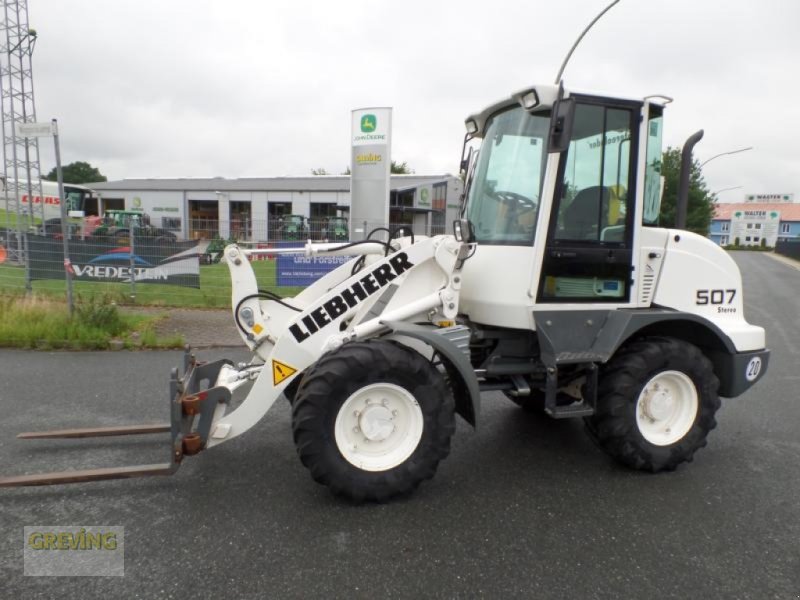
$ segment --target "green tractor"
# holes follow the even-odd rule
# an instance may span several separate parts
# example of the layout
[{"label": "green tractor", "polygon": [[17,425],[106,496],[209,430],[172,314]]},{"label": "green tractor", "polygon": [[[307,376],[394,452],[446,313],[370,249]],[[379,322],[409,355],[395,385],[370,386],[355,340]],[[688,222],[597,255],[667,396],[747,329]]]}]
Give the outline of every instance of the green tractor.
[{"label": "green tractor", "polygon": [[306,239],[308,235],[308,229],[306,223],[306,218],[302,215],[290,214],[279,217],[279,225],[277,231],[277,236],[280,241],[300,241]]},{"label": "green tractor", "polygon": [[349,241],[349,226],[348,219],[344,217],[326,217],[322,223],[320,233],[321,239],[333,242],[336,241]]},{"label": "green tractor", "polygon": [[151,239],[159,243],[175,242],[177,238],[174,233],[168,230],[152,226],[149,215],[140,211],[116,210],[107,210],[102,221],[91,233],[94,238],[111,238],[117,243],[129,243],[132,230],[136,238],[144,238]]},{"label": "green tractor", "polygon": [[224,249],[228,245],[237,243],[237,240],[233,238],[229,239],[224,239],[217,235],[210,242],[203,253],[200,258],[202,264],[215,264],[220,263]]}]

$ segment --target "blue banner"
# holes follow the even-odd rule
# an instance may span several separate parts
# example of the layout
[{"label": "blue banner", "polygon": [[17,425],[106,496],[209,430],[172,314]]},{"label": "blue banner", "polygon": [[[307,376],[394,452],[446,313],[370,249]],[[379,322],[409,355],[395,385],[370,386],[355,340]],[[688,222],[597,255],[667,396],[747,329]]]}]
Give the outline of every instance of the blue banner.
[{"label": "blue banner", "polygon": [[69,270],[76,281],[114,282],[130,282],[132,278],[137,283],[177,285],[200,288],[199,269],[199,250],[195,241],[179,241],[142,236],[134,238],[133,253],[129,238],[125,238],[124,245],[120,239],[91,237],[85,240],[74,238],[69,241],[70,262],[65,262],[63,254],[63,240],[54,237],[28,234],[31,279],[64,279],[64,269]]},{"label": "blue banner", "polygon": [[276,264],[277,280],[277,286],[308,286],[312,284],[323,276],[349,261],[353,257],[341,256],[326,256],[310,258],[302,255],[286,255],[282,254],[277,256]]}]

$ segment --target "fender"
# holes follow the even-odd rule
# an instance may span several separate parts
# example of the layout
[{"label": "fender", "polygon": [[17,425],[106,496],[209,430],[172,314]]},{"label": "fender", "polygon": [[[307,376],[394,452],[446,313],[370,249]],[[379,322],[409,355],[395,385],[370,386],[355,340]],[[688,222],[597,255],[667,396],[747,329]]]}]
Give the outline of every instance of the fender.
[{"label": "fender", "polygon": [[480,392],[479,385],[472,366],[466,354],[447,337],[448,333],[469,332],[468,328],[463,327],[449,328],[437,328],[396,321],[394,322],[381,322],[394,333],[416,339],[431,347],[441,355],[454,393],[456,405],[456,412],[472,426],[477,428],[477,422],[480,411]]},{"label": "fender", "polygon": [[665,309],[622,309],[608,310],[534,311],[535,328],[540,342],[543,362],[551,367],[559,364],[585,362],[606,362],[626,340],[638,332],[664,322],[689,322],[706,327],[713,335],[718,349],[731,353],[736,353],[736,349],[729,337],[713,323],[694,314]]},{"label": "fender", "polygon": [[[720,395],[726,397],[736,397],[750,387],[766,373],[769,357],[769,349],[739,352],[731,339],[718,325],[696,314],[665,309],[534,311],[534,319],[543,362],[552,368],[562,364],[590,362],[606,363],[621,345],[635,335],[655,335],[679,338],[703,348],[706,355],[713,363],[715,372],[720,380]],[[757,370],[748,374],[748,367],[755,358],[759,361]]]}]

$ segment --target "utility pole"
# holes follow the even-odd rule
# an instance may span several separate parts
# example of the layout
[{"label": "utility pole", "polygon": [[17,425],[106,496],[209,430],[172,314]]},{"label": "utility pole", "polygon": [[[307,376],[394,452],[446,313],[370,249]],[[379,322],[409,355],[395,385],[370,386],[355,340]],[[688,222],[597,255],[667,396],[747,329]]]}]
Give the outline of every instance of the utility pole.
[{"label": "utility pole", "polygon": [[[38,140],[25,138],[18,133],[18,126],[36,122],[32,72],[32,55],[38,34],[28,26],[28,0],[3,0],[0,27],[0,106],[4,155],[5,208],[6,212],[5,224],[10,230],[11,216],[15,216],[16,244],[9,246],[11,262],[25,265],[26,291],[32,291],[28,247],[28,235],[35,225],[34,216],[34,198],[41,198],[41,187]],[[22,210],[23,199],[27,200],[27,210]],[[41,213],[44,218],[44,203],[42,202]]]}]

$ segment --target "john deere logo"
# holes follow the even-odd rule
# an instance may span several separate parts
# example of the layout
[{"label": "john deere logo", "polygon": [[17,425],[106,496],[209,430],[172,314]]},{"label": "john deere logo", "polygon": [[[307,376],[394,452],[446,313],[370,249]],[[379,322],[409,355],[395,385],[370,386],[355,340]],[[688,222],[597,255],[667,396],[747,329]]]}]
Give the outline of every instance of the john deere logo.
[{"label": "john deere logo", "polygon": [[360,126],[361,132],[366,133],[373,133],[376,129],[376,119],[375,115],[371,114],[366,114],[361,117]]},{"label": "john deere logo", "polygon": [[[355,119],[354,122],[354,132],[353,141],[354,145],[386,144],[388,136],[389,121],[382,121],[381,126],[382,132],[378,133],[377,118],[376,113],[364,113],[359,118],[359,129],[355,129]],[[381,118],[384,118],[382,114]]]}]

